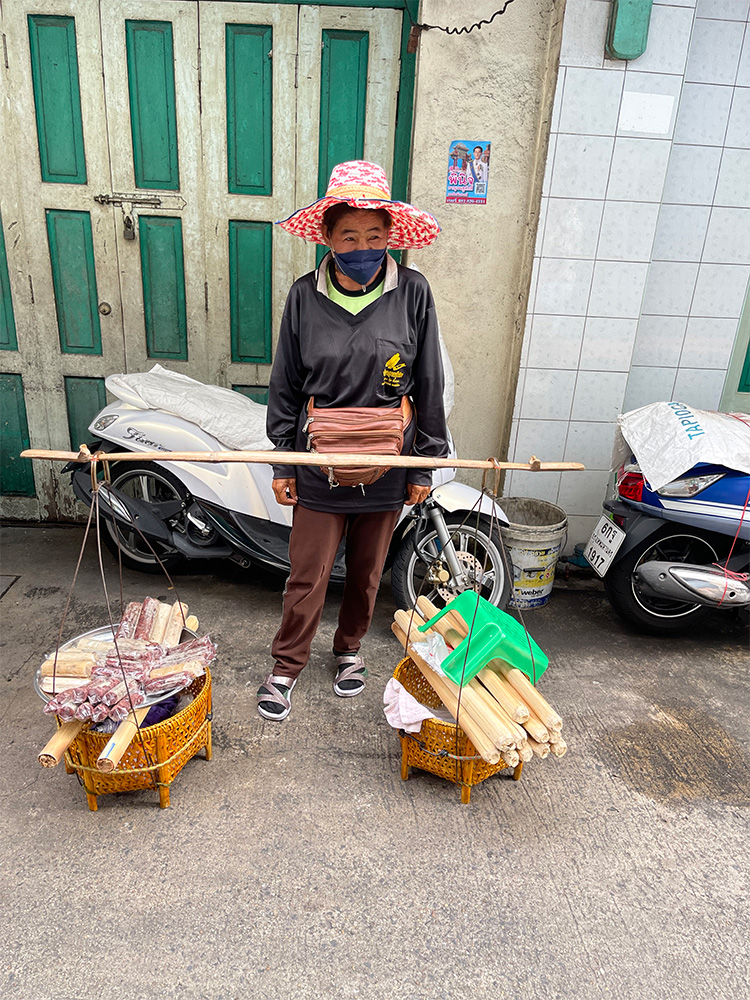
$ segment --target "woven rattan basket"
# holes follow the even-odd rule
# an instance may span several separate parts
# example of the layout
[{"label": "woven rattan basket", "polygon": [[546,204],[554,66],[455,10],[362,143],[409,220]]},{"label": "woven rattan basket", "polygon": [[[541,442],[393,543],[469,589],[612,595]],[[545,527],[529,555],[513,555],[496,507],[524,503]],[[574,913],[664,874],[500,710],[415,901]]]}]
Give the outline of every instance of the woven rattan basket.
[{"label": "woven rattan basket", "polygon": [[[419,733],[413,734],[400,733],[402,752],[401,778],[406,781],[409,777],[409,767],[416,767],[461,785],[461,801],[465,804],[470,802],[471,787],[509,767],[505,763],[489,764],[481,759],[457,760],[456,757],[474,758],[478,755],[473,745],[462,729],[454,723],[431,718],[423,721]],[[410,658],[405,658],[398,664],[393,676],[421,703],[430,709],[443,707],[439,697]],[[524,764],[520,763],[513,771],[513,778],[518,781]],[[436,756],[444,752],[451,756]]]},{"label": "woven rattan basket", "polygon": [[170,803],[170,785],[183,766],[201,749],[205,747],[205,758],[210,761],[212,752],[211,733],[211,676],[207,667],[205,675],[196,679],[188,690],[194,699],[183,709],[165,721],[141,730],[140,736],[136,735],[114,771],[106,774],[96,770],[96,761],[111,737],[109,734],[84,730],[69,747],[65,757],[67,772],[78,774],[86,791],[89,808],[94,812],[97,808],[97,795],[149,788],[158,788],[161,808],[166,808]]}]

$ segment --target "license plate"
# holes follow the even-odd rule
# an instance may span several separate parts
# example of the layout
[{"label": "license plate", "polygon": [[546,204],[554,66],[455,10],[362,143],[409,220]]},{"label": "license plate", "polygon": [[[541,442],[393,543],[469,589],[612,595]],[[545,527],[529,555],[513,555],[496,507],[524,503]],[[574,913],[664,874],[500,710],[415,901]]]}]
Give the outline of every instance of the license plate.
[{"label": "license plate", "polygon": [[606,516],[601,516],[589,540],[584,553],[585,557],[592,567],[600,577],[604,577],[627,533]]}]

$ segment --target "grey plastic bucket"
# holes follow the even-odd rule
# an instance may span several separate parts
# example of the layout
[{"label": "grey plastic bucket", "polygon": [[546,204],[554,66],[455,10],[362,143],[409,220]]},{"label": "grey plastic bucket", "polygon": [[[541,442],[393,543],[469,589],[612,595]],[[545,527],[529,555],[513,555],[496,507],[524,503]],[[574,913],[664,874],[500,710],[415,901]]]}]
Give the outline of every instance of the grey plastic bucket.
[{"label": "grey plastic bucket", "polygon": [[549,601],[554,581],[556,563],[567,539],[567,518],[563,509],[549,502],[531,498],[502,498],[500,503],[510,525],[502,530],[502,535],[509,552],[514,570],[514,589],[511,605],[523,609],[541,607]]}]

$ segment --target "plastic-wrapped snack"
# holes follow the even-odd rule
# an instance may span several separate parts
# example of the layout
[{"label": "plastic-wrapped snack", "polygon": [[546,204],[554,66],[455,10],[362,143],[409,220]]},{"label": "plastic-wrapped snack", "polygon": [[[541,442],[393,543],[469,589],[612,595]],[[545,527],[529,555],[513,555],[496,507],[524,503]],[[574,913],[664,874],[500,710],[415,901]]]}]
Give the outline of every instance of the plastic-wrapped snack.
[{"label": "plastic-wrapped snack", "polygon": [[123,638],[134,638],[136,629],[141,612],[141,604],[138,602],[130,602],[126,608],[121,621],[114,636],[118,639]]},{"label": "plastic-wrapped snack", "polygon": [[93,718],[94,706],[89,701],[85,701],[78,705],[75,712],[75,720],[84,721]]},{"label": "plastic-wrapped snack", "polygon": [[61,705],[55,712],[58,718],[62,721],[71,721],[75,716],[75,712],[78,706],[71,702],[68,702]]},{"label": "plastic-wrapped snack", "polygon": [[106,704],[111,706],[130,694],[131,697],[140,690],[138,683],[131,679],[129,682],[122,680],[104,694],[101,700]]},{"label": "plastic-wrapped snack", "polygon": [[109,718],[118,721],[123,721],[131,710],[141,705],[146,701],[146,695],[140,691],[131,692],[131,697],[126,696],[109,709]]},{"label": "plastic-wrapped snack", "polygon": [[193,679],[205,675],[205,665],[199,660],[181,660],[177,662],[158,667],[151,671],[150,678],[152,680],[159,678],[174,676],[180,673],[186,673]]},{"label": "plastic-wrapped snack", "polygon": [[166,666],[183,661],[198,660],[207,666],[216,658],[216,647],[208,634],[199,639],[191,639],[171,649],[167,655],[162,658],[159,666]]},{"label": "plastic-wrapped snack", "polygon": [[121,722],[126,718],[130,710],[129,704],[124,699],[115,705],[110,707],[108,714],[109,718],[116,722]]},{"label": "plastic-wrapped snack", "polygon": [[99,704],[106,693],[118,684],[116,677],[105,676],[92,681],[88,686],[88,700],[94,705]]},{"label": "plastic-wrapped snack", "polygon": [[93,724],[97,724],[103,721],[104,719],[109,717],[110,710],[110,706],[108,706],[103,703],[98,703],[93,709],[91,719]]},{"label": "plastic-wrapped snack", "polygon": [[180,672],[171,674],[160,676],[147,680],[144,685],[146,694],[149,695],[161,694],[167,691],[188,686],[194,679],[193,674],[186,672]]},{"label": "plastic-wrapped snack", "polygon": [[143,603],[134,635],[135,639],[147,639],[153,627],[156,616],[159,608],[160,602],[153,598],[147,597]]},{"label": "plastic-wrapped snack", "polygon": [[71,689],[72,697],[71,701],[77,705],[80,705],[88,700],[88,696],[89,684],[85,684],[78,687]]}]

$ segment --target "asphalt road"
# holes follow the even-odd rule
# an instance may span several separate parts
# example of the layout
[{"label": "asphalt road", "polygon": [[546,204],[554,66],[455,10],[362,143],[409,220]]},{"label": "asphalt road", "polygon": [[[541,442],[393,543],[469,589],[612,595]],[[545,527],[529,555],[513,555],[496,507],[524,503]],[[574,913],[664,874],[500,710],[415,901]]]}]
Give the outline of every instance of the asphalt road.
[{"label": "asphalt road", "polygon": [[[278,623],[283,582],[266,574],[213,564],[206,575],[178,575],[177,589],[219,645],[214,674],[214,757],[189,761],[171,788],[172,808],[160,811],[155,791],[101,796],[97,813],[90,812],[75,776],[38,767],[36,755],[53,730],[32,687],[33,672],[56,639],[82,536],[79,528],[10,528],[2,529],[1,795],[2,895],[0,995],[5,1000],[209,1000],[365,997],[427,1000],[716,999],[749,996],[747,835],[750,797],[747,634],[739,621],[719,613],[691,637],[663,640],[632,635],[618,623],[601,592],[556,591],[548,607],[528,614],[526,622],[552,662],[539,687],[564,718],[568,756],[529,763],[518,783],[501,774],[474,788],[470,805],[461,805],[457,787],[421,771],[401,782],[399,742],[382,715],[382,691],[400,656],[390,629],[393,604],[385,586],[365,647],[371,678],[361,698],[335,698],[329,656],[339,593],[332,587],[321,629],[286,723],[263,722],[255,712],[255,689],[269,666],[267,650]],[[107,621],[98,564],[93,549],[84,558],[65,627],[66,639]],[[168,596],[163,578],[125,572],[124,600]],[[109,591],[119,608],[116,565],[105,551]]]}]

